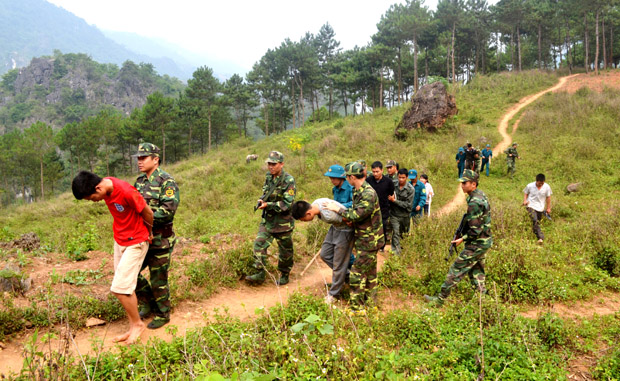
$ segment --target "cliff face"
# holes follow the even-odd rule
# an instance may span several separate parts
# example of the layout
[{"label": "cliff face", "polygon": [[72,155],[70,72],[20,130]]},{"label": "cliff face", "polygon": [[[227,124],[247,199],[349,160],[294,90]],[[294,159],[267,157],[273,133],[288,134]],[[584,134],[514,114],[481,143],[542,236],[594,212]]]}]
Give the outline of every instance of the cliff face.
[{"label": "cliff face", "polygon": [[130,61],[125,62],[120,68],[112,64],[99,64],[83,54],[58,54],[53,57],[34,58],[29,66],[13,70],[4,75],[0,84],[0,133],[9,128],[24,128],[38,120],[43,121],[56,127],[61,127],[66,123],[78,121],[87,116],[92,115],[104,107],[111,106],[128,115],[135,109],[144,105],[149,94],[159,91],[168,96],[174,96],[183,89],[184,85],[179,80],[158,76],[150,64],[137,65]]}]

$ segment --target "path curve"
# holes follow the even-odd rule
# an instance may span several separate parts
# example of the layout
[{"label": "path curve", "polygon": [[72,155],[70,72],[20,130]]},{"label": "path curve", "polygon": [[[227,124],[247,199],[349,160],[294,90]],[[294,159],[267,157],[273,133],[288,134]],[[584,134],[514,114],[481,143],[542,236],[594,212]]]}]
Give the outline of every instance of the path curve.
[{"label": "path curve", "polygon": [[[574,74],[569,76],[561,77],[556,85],[549,88],[523,98],[516,104],[509,108],[503,116],[498,125],[498,131],[503,138],[492,150],[493,152],[493,157],[496,157],[502,153],[512,142],[512,136],[507,133],[508,125],[509,121],[521,110],[535,101],[546,93],[556,91],[564,86],[568,79],[573,78],[579,74]],[[454,197],[436,213],[439,216],[450,214],[460,207],[465,201],[464,194],[459,184]],[[514,123],[512,133],[514,134],[520,121],[520,119]]]}]

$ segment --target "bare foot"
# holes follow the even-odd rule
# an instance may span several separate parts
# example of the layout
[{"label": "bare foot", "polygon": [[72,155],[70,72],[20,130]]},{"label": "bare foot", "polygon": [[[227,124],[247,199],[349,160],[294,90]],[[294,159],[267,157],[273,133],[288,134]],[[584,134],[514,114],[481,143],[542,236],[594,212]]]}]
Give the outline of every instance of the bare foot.
[{"label": "bare foot", "polygon": [[129,338],[131,331],[130,331],[120,335],[116,336],[113,340],[115,342],[121,342],[125,341]]},{"label": "bare foot", "polygon": [[145,329],[146,327],[142,322],[141,324],[134,326],[131,327],[129,332],[128,334],[129,336],[127,340],[126,339],[126,344],[129,345],[134,344],[140,337],[140,336]]}]

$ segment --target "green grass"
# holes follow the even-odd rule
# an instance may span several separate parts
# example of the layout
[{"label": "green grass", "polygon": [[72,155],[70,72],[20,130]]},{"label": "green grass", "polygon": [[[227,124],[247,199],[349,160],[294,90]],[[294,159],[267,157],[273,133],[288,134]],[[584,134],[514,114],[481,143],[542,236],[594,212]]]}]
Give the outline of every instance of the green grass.
[{"label": "green grass", "polygon": [[[467,281],[460,283],[444,310],[430,311],[406,308],[372,315],[367,319],[350,320],[338,312],[329,313],[318,298],[301,296],[253,322],[238,322],[226,317],[214,325],[171,343],[158,342],[123,350],[123,356],[105,353],[97,370],[109,378],[138,378],[166,370],[175,377],[206,377],[213,372],[246,380],[269,374],[283,378],[343,377],[396,379],[417,376],[422,379],[474,379],[480,374],[479,323],[484,325],[486,376],[490,379],[555,379],[565,377],[569,360],[581,355],[600,357],[592,372],[600,379],[620,376],[617,340],[613,339],[620,330],[618,315],[574,321],[547,314],[534,321],[522,318],[515,311],[529,304],[584,300],[601,291],[620,291],[620,194],[620,92],[610,89],[599,95],[582,89],[575,94],[547,94],[524,110],[514,140],[518,141],[521,157],[514,180],[506,177],[504,155],[494,158],[490,177],[482,176],[480,187],[489,197],[492,208],[494,247],[487,253],[486,268],[488,284],[494,298],[485,302],[480,316]],[[533,71],[519,74],[503,74],[477,78],[466,86],[454,90],[460,113],[437,132],[412,131],[405,142],[393,138],[394,128],[406,107],[310,125],[256,142],[241,139],[225,145],[208,154],[166,168],[178,181],[182,200],[175,222],[178,235],[211,244],[235,234],[240,244],[230,251],[209,251],[202,253],[212,263],[190,262],[182,274],[173,272],[172,290],[176,300],[205,298],[222,285],[233,286],[247,267],[260,216],[252,211],[265,176],[264,158],[271,149],[285,153],[285,169],[296,178],[299,200],[331,196],[331,184],[323,175],[328,165],[356,160],[397,160],[401,166],[428,173],[436,193],[432,209],[436,211],[451,199],[457,190],[455,153],[467,140],[477,145],[498,143],[497,123],[503,112],[523,97],[554,85],[558,77]],[[10,209],[0,217],[3,227],[1,237],[13,237],[32,230],[39,234],[43,243],[63,252],[71,241],[76,246],[97,241],[101,250],[111,250],[111,220],[104,205],[73,201],[70,195],[62,195],[58,200]],[[450,215],[423,221],[404,242],[402,258],[390,258],[378,276],[383,292],[404,294],[420,302],[424,293],[436,293],[449,266],[444,260],[450,238],[465,207]],[[553,190],[553,222],[544,221],[545,246],[537,246],[527,214],[521,205],[523,188],[542,171]],[[315,251],[326,229],[325,223],[298,223],[294,235],[297,262],[305,264]],[[312,333],[304,337],[294,337],[290,328],[313,314],[334,327],[334,335]],[[564,195],[565,186],[581,181],[582,191]],[[260,155],[259,161],[245,164],[244,157],[252,152]],[[306,142],[301,150],[292,151],[291,139]],[[75,377],[86,378],[80,366],[72,368]],[[91,370],[96,360],[88,359]]]}]

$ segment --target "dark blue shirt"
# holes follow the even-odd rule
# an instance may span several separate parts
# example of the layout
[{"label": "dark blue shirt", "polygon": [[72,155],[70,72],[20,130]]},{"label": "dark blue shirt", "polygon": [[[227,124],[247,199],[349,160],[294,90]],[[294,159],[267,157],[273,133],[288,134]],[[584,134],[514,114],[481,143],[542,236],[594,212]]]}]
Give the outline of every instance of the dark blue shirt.
[{"label": "dark blue shirt", "polygon": [[465,159],[466,157],[465,152],[458,152],[455,159],[458,160],[458,164],[463,164],[465,163]]},{"label": "dark blue shirt", "polygon": [[332,190],[334,200],[340,203],[346,208],[352,208],[352,198],[353,188],[345,179],[340,187],[334,186]]},{"label": "dark blue shirt", "polygon": [[[424,206],[426,203],[426,188],[425,184],[418,180],[416,180],[416,183],[411,182],[414,186],[415,192],[412,207],[412,215],[416,213],[421,214],[423,211]],[[416,206],[420,206],[420,210],[416,212],[415,210]]]},{"label": "dark blue shirt", "polygon": [[488,161],[489,158],[493,156],[492,154],[492,150],[486,148],[484,149],[483,149],[481,153],[482,153],[482,158]]}]

